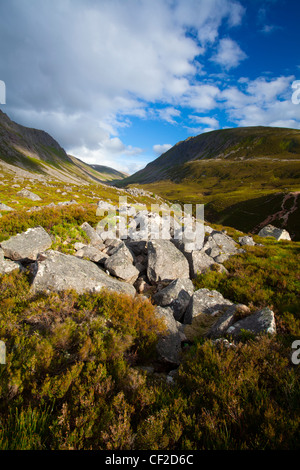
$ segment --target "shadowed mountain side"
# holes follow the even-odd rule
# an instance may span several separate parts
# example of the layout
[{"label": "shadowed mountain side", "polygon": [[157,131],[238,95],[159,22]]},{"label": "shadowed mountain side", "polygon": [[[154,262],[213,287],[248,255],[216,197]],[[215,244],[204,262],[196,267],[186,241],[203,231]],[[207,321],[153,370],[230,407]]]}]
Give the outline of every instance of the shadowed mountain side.
[{"label": "shadowed mountain side", "polygon": [[98,165],[89,165],[72,156],[67,154],[54,138],[44,131],[25,127],[14,122],[4,113],[0,109],[0,161],[3,172],[10,165],[17,168],[46,176],[47,175],[56,180],[79,184],[83,182],[105,182],[109,180],[123,179],[126,175],[111,168]]}]

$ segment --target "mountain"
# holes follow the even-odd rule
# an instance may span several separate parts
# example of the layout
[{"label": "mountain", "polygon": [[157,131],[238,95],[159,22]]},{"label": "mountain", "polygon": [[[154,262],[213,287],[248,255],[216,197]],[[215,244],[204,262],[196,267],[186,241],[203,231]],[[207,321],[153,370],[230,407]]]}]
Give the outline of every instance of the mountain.
[{"label": "mountain", "polygon": [[208,221],[229,225],[241,230],[257,232],[267,219],[281,227],[289,230],[294,239],[300,239],[300,201],[299,197],[300,185],[300,130],[268,127],[247,127],[213,131],[189,138],[177,144],[138,172],[122,181],[121,186],[135,184],[176,202],[205,204],[205,214]]},{"label": "mountain", "polygon": [[44,131],[25,127],[14,122],[4,113],[0,109],[0,162],[3,172],[5,168],[12,170],[17,168],[26,171],[50,177],[56,180],[72,183],[93,182],[104,182],[124,178],[126,175],[111,168],[96,165],[92,166],[85,163],[73,156],[67,154],[54,138]]}]

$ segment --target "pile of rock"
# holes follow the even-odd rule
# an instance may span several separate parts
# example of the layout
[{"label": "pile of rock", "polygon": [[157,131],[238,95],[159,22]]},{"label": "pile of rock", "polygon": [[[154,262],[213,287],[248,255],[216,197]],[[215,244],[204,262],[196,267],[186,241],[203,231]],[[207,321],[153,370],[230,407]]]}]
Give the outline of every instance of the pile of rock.
[{"label": "pile of rock", "polygon": [[[75,255],[67,255],[51,249],[52,240],[48,233],[41,227],[30,229],[1,243],[0,254],[0,273],[3,274],[29,265],[33,275],[32,288],[33,293],[74,289],[78,292],[99,292],[102,288],[132,296],[143,294],[151,295],[156,308],[156,316],[164,318],[167,326],[167,334],[159,339],[158,348],[161,358],[172,364],[179,364],[182,343],[187,340],[185,329],[193,324],[199,316],[209,316],[211,325],[207,335],[214,339],[227,335],[238,337],[244,329],[257,334],[264,332],[275,333],[276,329],[273,311],[264,309],[251,314],[247,306],[236,305],[222,296],[219,292],[206,289],[200,289],[194,292],[193,279],[197,273],[203,273],[214,266],[226,272],[223,262],[231,256],[243,252],[242,246],[255,244],[251,237],[241,237],[238,244],[223,231],[217,231],[206,225],[204,229],[205,236],[195,244],[184,238],[180,240],[174,236],[181,227],[179,222],[174,220],[164,226],[165,219],[161,216],[143,212],[136,214],[132,211],[131,224],[127,222],[127,226],[132,229],[126,239],[110,238],[109,233],[102,230],[96,230],[86,222],[81,226],[91,242],[86,245],[79,243],[74,244]],[[153,234],[164,233],[165,238],[151,238]],[[110,209],[109,205],[101,204],[101,209]],[[153,231],[148,231],[149,223]],[[136,220],[143,225],[137,226]]]}]

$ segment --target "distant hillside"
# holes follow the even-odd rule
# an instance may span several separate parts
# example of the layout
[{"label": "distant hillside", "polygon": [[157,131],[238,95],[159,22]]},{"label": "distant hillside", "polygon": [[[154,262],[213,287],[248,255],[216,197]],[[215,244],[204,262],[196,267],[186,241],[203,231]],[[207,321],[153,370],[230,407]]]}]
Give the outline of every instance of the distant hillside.
[{"label": "distant hillside", "polygon": [[195,137],[191,137],[178,143],[144,168],[125,180],[126,184],[137,183],[147,183],[169,179],[178,182],[186,176],[186,171],[182,175],[182,166],[187,162],[205,160],[224,160],[236,161],[256,159],[258,158],[283,159],[289,160],[300,159],[300,130],[279,128],[261,127],[247,127],[243,128],[238,128],[219,130],[201,134]]},{"label": "distant hillside", "polygon": [[62,147],[45,131],[25,127],[14,122],[4,113],[0,109],[0,163],[2,169],[16,167],[23,170],[50,177],[56,180],[79,184],[83,182],[104,182],[116,179],[122,179],[125,175],[111,168],[98,166],[91,166],[72,156],[68,155]]},{"label": "distant hillside", "polygon": [[[134,184],[174,201],[186,203],[204,203],[207,221],[230,225],[244,231],[255,231],[271,215],[274,224],[289,229],[294,239],[300,239],[300,200],[298,196],[300,189],[300,130],[264,127],[250,127],[214,131],[190,138],[177,144],[143,169],[122,181],[121,186]],[[290,193],[291,197],[286,198]]]}]

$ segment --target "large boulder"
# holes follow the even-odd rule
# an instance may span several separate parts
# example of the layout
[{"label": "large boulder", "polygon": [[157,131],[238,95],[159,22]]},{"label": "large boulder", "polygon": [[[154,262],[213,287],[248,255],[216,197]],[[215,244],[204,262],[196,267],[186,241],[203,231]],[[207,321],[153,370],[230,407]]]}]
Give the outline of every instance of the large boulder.
[{"label": "large boulder", "polygon": [[226,334],[227,334],[233,337],[239,337],[243,331],[251,332],[256,335],[264,333],[275,334],[276,332],[276,326],[274,312],[270,308],[266,307],[253,314],[242,319],[235,323],[227,329]]},{"label": "large boulder", "polygon": [[121,242],[121,245],[115,248],[110,257],[106,259],[105,264],[105,268],[113,275],[127,282],[134,283],[139,275],[139,271],[133,264],[134,258],[130,251],[124,243],[125,242]]},{"label": "large boulder", "polygon": [[263,237],[274,237],[277,241],[284,240],[291,240],[291,238],[288,232],[284,229],[280,229],[269,224],[263,228],[258,232],[258,236]]},{"label": "large boulder", "polygon": [[204,251],[217,262],[222,263],[232,255],[239,253],[241,249],[237,245],[235,241],[225,233],[217,231],[212,231],[205,241],[203,248]]},{"label": "large boulder", "polygon": [[148,260],[147,275],[151,283],[156,283],[162,281],[171,281],[180,278],[189,278],[189,265],[187,260],[183,254],[175,247],[173,243],[168,240],[150,240],[148,243]]},{"label": "large boulder", "polygon": [[194,291],[194,287],[192,281],[189,279],[181,279],[181,278],[173,281],[166,287],[162,289],[155,294],[153,299],[156,304],[165,307],[170,307],[173,312],[175,320],[180,321],[189,303],[191,297]]},{"label": "large boulder", "polygon": [[183,324],[191,324],[194,317],[202,314],[214,316],[225,310],[228,306],[232,306],[234,303],[226,299],[225,299],[221,293],[215,290],[211,290],[204,288],[196,291],[191,298],[183,319]]},{"label": "large boulder", "polygon": [[4,253],[4,256],[12,260],[18,261],[19,260],[36,260],[38,254],[46,250],[51,246],[52,242],[51,238],[45,230],[41,227],[37,227],[28,229],[27,231],[12,237],[8,240],[1,243],[1,247]]},{"label": "large boulder", "polygon": [[58,292],[73,289],[79,293],[88,292],[98,292],[103,288],[116,292],[128,294],[134,296],[136,292],[133,286],[124,282],[112,278],[93,262],[55,251],[50,250],[40,254],[35,264],[33,272],[34,278],[32,288],[32,292],[49,292],[54,291]]}]

